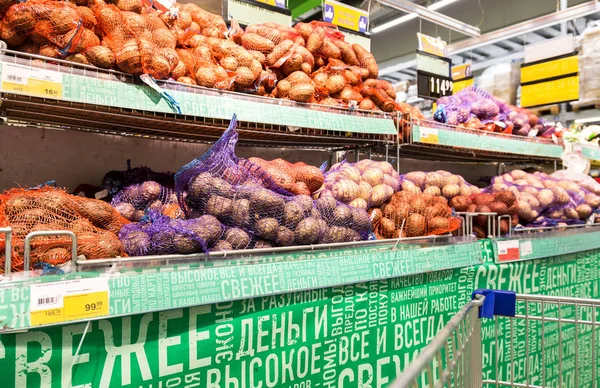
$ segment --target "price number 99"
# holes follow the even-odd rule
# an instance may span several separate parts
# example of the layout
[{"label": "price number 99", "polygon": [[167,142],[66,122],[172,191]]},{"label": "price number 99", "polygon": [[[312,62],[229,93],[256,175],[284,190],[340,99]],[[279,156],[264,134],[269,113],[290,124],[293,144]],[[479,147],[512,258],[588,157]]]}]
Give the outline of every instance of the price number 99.
[{"label": "price number 99", "polygon": [[101,301],[97,301],[99,302],[85,304],[85,309],[88,313],[90,311],[94,311],[101,308],[102,307],[102,303]]},{"label": "price number 99", "polygon": [[430,77],[430,81],[431,95],[435,94],[437,95],[444,96],[452,94],[453,87],[453,83],[451,80],[436,78],[438,77]]}]

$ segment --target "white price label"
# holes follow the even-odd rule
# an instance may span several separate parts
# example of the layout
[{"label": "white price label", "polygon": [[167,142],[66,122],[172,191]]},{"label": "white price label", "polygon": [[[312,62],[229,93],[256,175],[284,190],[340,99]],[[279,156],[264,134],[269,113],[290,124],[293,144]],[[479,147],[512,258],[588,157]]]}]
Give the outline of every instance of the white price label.
[{"label": "white price label", "polygon": [[533,252],[532,246],[532,242],[529,240],[525,241],[522,241],[520,245],[520,253],[522,257],[525,256],[531,255]]}]

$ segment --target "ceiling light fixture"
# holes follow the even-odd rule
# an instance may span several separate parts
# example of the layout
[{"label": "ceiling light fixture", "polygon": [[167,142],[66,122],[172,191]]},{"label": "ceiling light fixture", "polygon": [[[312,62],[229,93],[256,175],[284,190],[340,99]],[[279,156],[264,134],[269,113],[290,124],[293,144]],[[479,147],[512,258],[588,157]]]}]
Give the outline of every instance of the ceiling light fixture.
[{"label": "ceiling light fixture", "polygon": [[[399,18],[395,19],[376,27],[371,30],[371,33],[378,33],[416,18],[420,15],[418,13],[407,10],[404,11],[412,12]],[[424,9],[431,11],[435,11],[460,0],[441,0]],[[393,7],[394,5],[388,4],[389,5]],[[381,2],[385,4],[385,2]]]}]

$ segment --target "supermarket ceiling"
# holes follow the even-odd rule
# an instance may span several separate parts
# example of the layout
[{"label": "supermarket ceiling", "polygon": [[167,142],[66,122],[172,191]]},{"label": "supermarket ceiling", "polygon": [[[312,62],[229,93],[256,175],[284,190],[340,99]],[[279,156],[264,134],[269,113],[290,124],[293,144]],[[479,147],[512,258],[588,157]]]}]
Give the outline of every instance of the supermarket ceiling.
[{"label": "supermarket ceiling", "polygon": [[[420,31],[426,34],[440,37],[451,44],[469,37],[417,18],[405,21],[398,25],[381,30],[381,26],[407,15],[407,14],[383,5],[374,0],[342,0],[341,2],[361,8],[370,10],[370,29],[377,31],[372,34],[371,49],[380,65],[382,77],[394,82],[407,79],[415,79],[415,51],[417,46],[416,33]],[[461,21],[479,27],[483,34],[551,13],[557,10],[560,0],[433,0],[414,0],[417,4],[428,7],[438,3],[448,3],[436,11]],[[453,63],[472,62],[474,72],[499,62],[510,60],[520,60],[523,56],[523,45],[534,43],[561,35],[561,25],[556,25],[545,28],[452,56]],[[297,2],[303,5],[295,15],[295,21],[308,21],[321,19],[321,0],[303,0]],[[578,34],[590,23],[600,19],[600,11],[567,23],[567,32]],[[569,7],[588,2],[590,0],[567,0],[565,4]]]}]

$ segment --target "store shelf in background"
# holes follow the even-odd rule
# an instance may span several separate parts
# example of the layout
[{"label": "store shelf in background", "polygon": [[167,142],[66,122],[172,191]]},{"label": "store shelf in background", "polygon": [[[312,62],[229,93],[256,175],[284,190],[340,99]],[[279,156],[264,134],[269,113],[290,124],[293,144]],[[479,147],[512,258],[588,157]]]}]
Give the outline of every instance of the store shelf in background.
[{"label": "store shelf in background", "polygon": [[395,143],[397,131],[393,113],[359,111],[309,104],[191,86],[169,81],[156,81],[162,89],[169,92],[180,105],[182,114],[176,114],[174,110],[160,94],[130,75],[62,61],[46,62],[39,57],[5,50],[1,56],[0,69],[2,80],[2,106],[9,123],[83,130],[109,133],[181,140],[211,142],[218,138],[234,113],[239,118],[241,142],[268,144],[304,144],[314,146],[335,146],[360,143]]},{"label": "store shelf in background", "polygon": [[509,237],[500,239],[493,239],[494,259],[496,263],[503,263],[516,261],[537,259],[581,252],[587,251],[600,248],[600,226],[594,225],[592,226],[577,228],[571,228],[563,230],[539,231],[524,232],[516,233]]},{"label": "store shelf in background", "polygon": [[572,150],[579,153],[586,158],[591,160],[594,161],[600,161],[600,149],[599,147],[587,144],[573,144],[572,146]]},{"label": "store shelf in background", "polygon": [[488,161],[497,160],[501,161],[512,160],[558,160],[563,152],[563,143],[555,144],[552,140],[538,138],[534,139],[511,135],[507,135],[453,126],[427,121],[421,121],[413,124],[405,135],[408,139],[402,146],[403,151],[405,147],[408,152],[424,149],[428,150],[432,157],[436,156],[440,159],[470,159]]},{"label": "store shelf in background", "polygon": [[[314,292],[319,288],[359,283],[475,265],[483,263],[480,243],[472,237],[460,238],[439,237],[434,240],[426,238],[416,239],[399,243],[395,241],[374,241],[334,248],[306,247],[270,254],[255,255],[239,251],[239,259],[201,261],[206,256],[171,256],[167,259],[128,258],[122,261],[111,260],[121,270],[110,275],[105,272],[107,261],[90,261],[83,267],[85,272],[0,282],[0,297],[22,305],[25,310],[20,312],[3,311],[4,318],[0,330],[6,332],[31,328],[31,289],[39,288],[41,283],[57,291],[65,289],[79,278],[94,279],[108,279],[109,301],[109,314],[68,320],[74,321],[135,314],[301,291]],[[45,321],[35,317],[34,322],[41,326],[58,323]],[[77,316],[76,312],[62,312],[58,316]],[[14,289],[20,289],[19,302],[10,297],[17,294]],[[134,268],[144,264],[151,268]],[[100,288],[104,288],[103,281],[99,280]],[[103,291],[89,290],[96,294]],[[40,315],[36,309],[34,316]],[[54,296],[46,291],[45,295]]]}]

